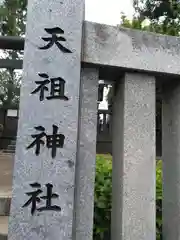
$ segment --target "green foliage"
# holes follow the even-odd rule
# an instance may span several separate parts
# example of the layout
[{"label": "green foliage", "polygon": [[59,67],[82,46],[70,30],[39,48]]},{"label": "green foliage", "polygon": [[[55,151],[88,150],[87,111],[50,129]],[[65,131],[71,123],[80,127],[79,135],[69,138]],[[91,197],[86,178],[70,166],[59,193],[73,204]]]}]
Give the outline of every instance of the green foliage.
[{"label": "green foliage", "polygon": [[127,17],[126,16],[122,14],[121,17],[121,22],[120,26],[122,27],[135,29],[143,31],[153,32],[156,33],[169,35],[174,36],[179,36],[180,28],[178,24],[176,22],[172,24],[159,22],[155,21],[149,21],[149,23],[147,24],[145,24],[145,19],[136,16],[136,17],[134,16],[132,20],[127,19]]},{"label": "green foliage", "polygon": [[7,109],[8,108],[18,108],[20,91],[20,86],[21,76],[14,72],[5,70],[0,70],[0,107]]},{"label": "green foliage", "polygon": [[2,35],[18,36],[24,34],[25,32],[26,15],[27,11],[27,0],[4,0],[3,4],[1,5],[0,6],[0,31]]},{"label": "green foliage", "polygon": [[112,178],[112,164],[111,157],[108,155],[97,155],[96,164],[96,176],[95,183],[94,204],[94,240],[101,240],[110,235],[111,210],[112,183],[111,176]]},{"label": "green foliage", "polygon": [[138,19],[142,22],[143,20],[148,19],[150,20],[150,24],[147,30],[152,31],[158,33],[176,36],[179,36],[180,28],[180,4],[179,0],[165,0],[167,1],[161,0],[134,0],[134,5],[133,3],[136,13],[137,19]]},{"label": "green foliage", "polygon": [[164,17],[163,22],[167,21],[165,22],[171,21],[177,19],[179,19],[180,13],[180,5],[179,0],[134,0],[133,3],[133,5],[135,9],[141,16],[149,18],[151,20],[159,20],[160,17]]},{"label": "green foliage", "polygon": [[[6,35],[13,36],[20,36],[24,34],[25,33],[25,29],[27,8],[27,0],[4,0],[2,4],[0,6],[0,34],[4,36]],[[18,107],[20,91],[20,85],[21,77],[16,73],[15,73],[14,69],[1,69],[0,72],[0,107],[3,108],[11,108]],[[16,59],[20,58],[18,54],[21,52],[10,51],[9,49],[9,51],[5,51],[3,52],[5,56],[9,59]]]},{"label": "green foliage", "polygon": [[[94,215],[94,240],[109,240],[110,238],[111,211],[112,188],[112,157],[109,155],[97,155],[96,164],[96,179],[95,184]],[[162,162],[157,160],[156,177],[156,203],[157,215],[156,224],[157,240],[162,239]]]}]

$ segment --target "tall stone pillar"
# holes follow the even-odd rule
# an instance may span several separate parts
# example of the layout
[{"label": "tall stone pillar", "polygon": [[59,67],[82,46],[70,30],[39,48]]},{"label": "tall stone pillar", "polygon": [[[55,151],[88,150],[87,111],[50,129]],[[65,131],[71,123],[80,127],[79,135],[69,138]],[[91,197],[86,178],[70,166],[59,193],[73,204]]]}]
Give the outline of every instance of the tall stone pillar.
[{"label": "tall stone pillar", "polygon": [[84,0],[32,0],[28,2],[28,8],[25,47],[23,63],[23,77],[21,89],[20,104],[20,112],[17,138],[13,185],[13,191],[9,227],[8,240],[72,240],[74,208],[75,185],[77,150],[79,115],[79,95],[80,83],[82,30],[84,17]]},{"label": "tall stone pillar", "polygon": [[162,126],[163,132],[163,143],[162,147],[163,155],[162,160],[163,158],[163,240],[180,240],[180,86],[179,82],[174,82],[172,81],[166,85],[163,90],[163,105],[162,109],[163,122]]},{"label": "tall stone pillar", "polygon": [[155,78],[144,74],[135,74],[126,73],[120,83],[115,89],[115,95],[113,103],[113,178],[112,217],[112,224],[111,234],[113,240],[156,240],[155,209],[155,132]]},{"label": "tall stone pillar", "polygon": [[81,79],[80,102],[79,128],[78,148],[76,166],[76,178],[75,199],[75,203],[74,207],[75,211],[74,237],[74,240],[92,240],[93,232],[93,223],[94,201],[94,185],[95,175],[96,153],[96,143],[97,121],[97,116],[98,80],[98,70],[93,68],[83,68],[81,72]]}]

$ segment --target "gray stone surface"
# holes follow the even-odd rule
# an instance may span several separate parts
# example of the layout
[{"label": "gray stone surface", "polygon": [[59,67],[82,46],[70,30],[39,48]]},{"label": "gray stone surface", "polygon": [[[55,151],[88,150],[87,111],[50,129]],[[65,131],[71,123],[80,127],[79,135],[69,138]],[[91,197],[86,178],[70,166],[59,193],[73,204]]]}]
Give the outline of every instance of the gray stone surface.
[{"label": "gray stone surface", "polygon": [[[77,138],[79,99],[80,77],[81,44],[82,36],[82,24],[84,12],[84,1],[80,0],[43,0],[41,1],[33,0],[28,2],[28,14],[24,61],[23,72],[24,72],[21,91],[20,112],[20,117],[19,121],[13,182],[13,196],[12,201],[8,240],[38,240],[43,239],[60,240],[72,240],[72,228],[75,178],[75,170],[77,146]],[[29,186],[35,182],[40,183],[43,191],[42,195],[46,195],[46,189],[45,184],[49,183],[53,184],[53,192],[58,194],[60,198],[52,200],[52,204],[60,206],[62,208],[61,212],[46,211],[40,212],[35,212],[34,216],[31,216],[31,207],[21,208],[30,198],[25,194],[34,190]],[[34,128],[40,125],[45,128],[47,134],[52,134],[52,127],[53,123],[59,127],[58,133],[65,134],[64,148],[57,150],[56,158],[52,159],[51,154],[51,149],[41,145],[41,151],[39,156],[35,156],[35,149],[26,149],[29,144],[33,141],[31,135],[37,133]],[[31,93],[37,86],[34,82],[43,80],[38,75],[38,73],[44,73],[48,74],[50,78],[57,77],[61,77],[66,81],[65,90],[65,95],[69,97],[69,101],[57,100],[49,100],[39,101],[39,94],[32,95]],[[52,28],[59,27],[65,31],[63,36],[68,41],[61,43],[72,51],[72,53],[62,53],[55,44],[49,50],[41,50],[37,48],[48,44],[41,39],[41,37],[50,37],[43,28]],[[41,207],[45,205],[45,200],[41,200],[37,207]],[[45,92],[45,97],[49,93]]]},{"label": "gray stone surface", "polygon": [[163,154],[163,207],[163,240],[180,240],[180,232],[179,228],[180,224],[180,85],[176,82],[171,82],[171,84],[166,85],[163,92]]},{"label": "gray stone surface", "polygon": [[[180,42],[180,38],[178,37],[164,35],[158,34],[142,31],[106,25],[85,21],[84,28],[83,49],[84,53],[82,56],[82,62],[91,63],[95,64],[115,66],[124,68],[133,69],[143,70],[158,73],[160,72],[165,73],[180,74],[180,52],[179,48]],[[5,67],[16,66],[16,68],[21,68],[22,62],[20,61],[6,60],[2,59],[4,60],[0,60],[0,66]],[[19,49],[23,49],[23,41],[20,37],[16,46],[19,46]],[[7,47],[12,48],[12,42],[10,40]],[[2,43],[7,42],[6,36]]]},{"label": "gray stone surface", "polygon": [[[180,42],[180,38],[178,37],[164,35],[158,34],[142,31],[106,25],[85,21],[84,27],[83,48],[82,62],[90,64],[107,65],[114,66],[131,69],[135,69],[148,71],[156,73],[165,73],[180,74],[180,52],[179,48]],[[4,60],[0,60],[0,67],[9,67],[13,65],[17,68],[21,68],[22,62],[21,60]],[[23,49],[23,40],[19,39],[18,45],[20,49]],[[9,41],[8,45],[10,49],[11,45],[12,47],[11,41]]]},{"label": "gray stone surface", "polygon": [[115,89],[116,91],[114,100],[113,119],[113,178],[112,223],[112,230],[111,232],[113,240],[156,240],[155,213],[155,171],[156,167],[155,160],[155,80],[154,78],[144,74],[128,74],[128,72]]},{"label": "gray stone surface", "polygon": [[159,72],[166,73],[180,74],[180,51],[179,47],[180,43],[180,38],[176,37],[168,36],[141,31],[129,29],[89,22],[85,22],[84,29],[84,53],[82,61],[88,63],[115,66],[125,68]]},{"label": "gray stone surface", "polygon": [[76,180],[75,203],[75,212],[74,235],[74,240],[92,240],[93,226],[94,199],[94,182],[95,174],[96,152],[96,141],[97,119],[97,109],[98,87],[98,70],[91,68],[82,69],[81,76],[81,84],[80,119],[79,146],[77,155],[76,170]]}]

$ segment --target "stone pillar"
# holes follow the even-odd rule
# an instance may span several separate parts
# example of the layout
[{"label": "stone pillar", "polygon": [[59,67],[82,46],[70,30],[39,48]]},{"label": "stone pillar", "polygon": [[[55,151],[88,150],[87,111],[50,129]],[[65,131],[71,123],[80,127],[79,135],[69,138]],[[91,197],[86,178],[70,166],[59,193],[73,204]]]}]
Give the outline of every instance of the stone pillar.
[{"label": "stone pillar", "polygon": [[8,240],[41,240],[45,239],[54,240],[72,240],[74,204],[75,172],[77,149],[79,115],[79,95],[80,83],[82,29],[84,12],[84,0],[32,0],[28,2],[28,10],[26,34],[24,59],[23,60],[23,77],[20,100],[20,114],[19,119],[14,172],[13,187],[13,192],[10,217]]},{"label": "stone pillar", "polygon": [[155,210],[155,170],[156,166],[155,161],[155,78],[144,74],[133,73],[135,74],[126,73],[118,86],[115,87],[115,95],[113,103],[113,178],[112,217],[111,231],[112,240],[156,240]]},{"label": "stone pillar", "polygon": [[162,110],[163,122],[162,126],[163,132],[162,131],[163,140],[162,149],[163,155],[162,160],[163,158],[163,240],[180,240],[180,86],[179,81],[177,82],[170,81],[163,89],[163,105]]},{"label": "stone pillar", "polygon": [[76,166],[76,178],[75,201],[75,213],[74,236],[73,240],[92,240],[93,226],[94,199],[94,185],[95,175],[96,153],[96,143],[97,121],[97,111],[98,83],[98,70],[91,68],[83,68],[81,72],[81,80],[80,103],[80,112],[79,133],[78,148]]}]

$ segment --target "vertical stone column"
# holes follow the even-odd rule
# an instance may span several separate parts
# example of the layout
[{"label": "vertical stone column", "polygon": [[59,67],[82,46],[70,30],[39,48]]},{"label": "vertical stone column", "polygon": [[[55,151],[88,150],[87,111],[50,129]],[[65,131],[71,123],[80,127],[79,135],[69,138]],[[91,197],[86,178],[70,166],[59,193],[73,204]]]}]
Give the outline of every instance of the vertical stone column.
[{"label": "vertical stone column", "polygon": [[112,225],[111,234],[113,240],[156,240],[155,215],[155,138],[155,78],[144,74],[136,74],[126,73],[120,84],[115,89],[115,95],[113,103],[113,178],[112,217]]},{"label": "vertical stone column", "polygon": [[163,105],[162,109],[163,113],[163,122],[162,126],[163,132],[162,131],[163,140],[162,149],[163,155],[162,160],[163,158],[163,240],[180,240],[180,86],[179,82],[170,81],[163,89]]},{"label": "vertical stone column", "polygon": [[19,119],[15,161],[13,185],[13,193],[10,218],[8,240],[39,240],[43,239],[56,240],[72,240],[74,195],[75,181],[75,171],[77,148],[79,113],[79,95],[80,83],[82,29],[84,12],[84,0],[32,0],[28,2],[28,11],[23,69],[23,78],[21,90],[20,105],[20,115]]},{"label": "vertical stone column", "polygon": [[96,143],[97,121],[97,116],[98,80],[98,70],[93,68],[83,68],[81,72],[81,80],[80,103],[80,112],[79,131],[78,148],[76,166],[76,179],[75,198],[74,215],[75,219],[74,226],[74,240],[92,240],[93,226],[94,199],[94,185],[95,175],[96,153]]}]

